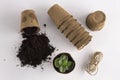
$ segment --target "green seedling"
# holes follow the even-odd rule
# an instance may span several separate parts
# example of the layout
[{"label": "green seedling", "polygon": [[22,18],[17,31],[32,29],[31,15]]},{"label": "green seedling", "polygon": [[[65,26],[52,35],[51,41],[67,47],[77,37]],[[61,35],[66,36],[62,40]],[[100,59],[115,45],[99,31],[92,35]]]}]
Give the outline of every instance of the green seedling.
[{"label": "green seedling", "polygon": [[54,64],[56,68],[58,68],[61,73],[65,73],[65,72],[70,70],[68,69],[72,69],[70,68],[74,66],[74,63],[73,62],[68,60],[68,56],[64,54],[63,54],[58,58],[56,58]]}]

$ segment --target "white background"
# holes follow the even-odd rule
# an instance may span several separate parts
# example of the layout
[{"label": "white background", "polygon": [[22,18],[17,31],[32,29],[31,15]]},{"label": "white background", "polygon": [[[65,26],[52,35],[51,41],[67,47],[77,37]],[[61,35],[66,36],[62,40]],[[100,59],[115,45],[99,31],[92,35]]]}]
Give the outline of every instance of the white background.
[{"label": "white background", "polygon": [[[119,50],[120,42],[120,36],[119,38],[120,32],[120,0],[0,0],[0,80],[119,80],[120,78],[120,49]],[[41,70],[41,68],[39,65],[36,69],[29,67],[21,67],[16,65],[20,65],[20,61],[19,60],[16,56],[18,48],[19,47],[22,40],[22,38],[20,34],[20,26],[21,12],[26,9],[32,9],[36,11],[36,13],[37,17],[42,29],[42,31],[46,31],[47,35],[51,41],[51,44],[60,50],[54,52],[52,57],[54,58],[54,56],[61,52],[68,52],[72,55],[76,62],[76,66],[74,70],[71,73],[67,74],[63,74],[57,73],[54,69],[52,65],[52,63],[44,63],[44,70]],[[48,9],[53,5],[56,3],[58,3],[74,16],[84,27],[93,37],[91,42],[85,47],[81,50],[79,51],[70,43],[68,39],[66,39],[64,35],[60,33],[60,32],[50,18],[47,13]],[[97,10],[102,10],[106,15],[106,22],[104,27],[101,31],[95,32],[90,31],[86,26],[85,23],[86,18],[89,13],[96,11]],[[95,51],[99,51],[103,52],[103,58],[99,65],[99,70],[97,75],[95,76],[91,76],[86,73],[84,69],[90,58]],[[46,28],[43,27],[43,24],[47,24]]]}]

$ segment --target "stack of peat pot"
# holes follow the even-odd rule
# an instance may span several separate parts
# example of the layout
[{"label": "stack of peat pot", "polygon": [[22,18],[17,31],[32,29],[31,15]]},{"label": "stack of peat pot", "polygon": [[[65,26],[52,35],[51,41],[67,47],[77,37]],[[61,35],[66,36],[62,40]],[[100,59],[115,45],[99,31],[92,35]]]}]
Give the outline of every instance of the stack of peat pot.
[{"label": "stack of peat pot", "polygon": [[88,34],[90,33],[86,31],[85,30],[81,25],[81,24],[76,21],[76,18],[75,20],[71,14],[70,14],[57,4],[56,4],[50,8],[48,12],[49,15],[54,22],[57,26],[57,27],[66,37],[67,38],[71,41],[69,42],[72,42],[77,48],[78,49],[80,50],[81,49],[88,44],[91,40],[92,36]]}]

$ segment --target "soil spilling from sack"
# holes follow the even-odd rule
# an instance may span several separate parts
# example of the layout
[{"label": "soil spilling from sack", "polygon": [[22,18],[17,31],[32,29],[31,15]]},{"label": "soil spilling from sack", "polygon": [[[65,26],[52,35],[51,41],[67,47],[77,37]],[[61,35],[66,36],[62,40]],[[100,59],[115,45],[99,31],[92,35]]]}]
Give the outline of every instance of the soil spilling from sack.
[{"label": "soil spilling from sack", "polygon": [[18,52],[17,57],[20,59],[21,63],[22,66],[29,65],[34,66],[32,67],[36,67],[36,66],[41,64],[43,60],[44,61],[45,61],[47,60],[49,55],[50,55],[54,52],[55,48],[48,43],[50,42],[48,38],[45,34],[41,33],[41,34],[37,32],[37,28],[35,27],[30,27],[23,29],[22,33],[22,37],[25,39],[23,40]]}]

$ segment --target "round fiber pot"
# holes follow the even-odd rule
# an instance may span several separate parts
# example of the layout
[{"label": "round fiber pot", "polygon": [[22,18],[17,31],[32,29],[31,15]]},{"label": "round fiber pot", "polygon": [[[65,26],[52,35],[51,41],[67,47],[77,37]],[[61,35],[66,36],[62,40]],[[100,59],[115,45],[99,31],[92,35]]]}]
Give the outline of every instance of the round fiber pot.
[{"label": "round fiber pot", "polygon": [[[61,53],[59,54],[53,59],[53,63],[54,69],[58,72],[63,74],[67,74],[71,72],[71,70],[72,72],[75,67],[75,62],[69,53]],[[60,67],[56,66],[56,63],[57,61],[61,63],[62,65],[63,63],[62,67],[63,65],[65,69],[64,72],[61,72],[60,68],[61,68],[60,63],[59,65]],[[59,61],[61,60],[61,56],[64,56],[62,55],[67,56],[67,62],[65,62],[63,57],[63,61]],[[68,62],[72,64],[70,66],[69,64],[69,68],[67,64],[67,68],[65,67],[66,63],[68,64]],[[64,65],[64,63],[65,63],[65,64]]]}]

